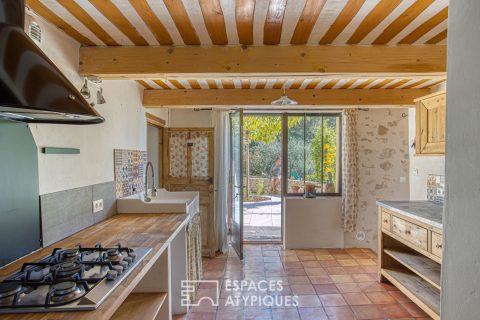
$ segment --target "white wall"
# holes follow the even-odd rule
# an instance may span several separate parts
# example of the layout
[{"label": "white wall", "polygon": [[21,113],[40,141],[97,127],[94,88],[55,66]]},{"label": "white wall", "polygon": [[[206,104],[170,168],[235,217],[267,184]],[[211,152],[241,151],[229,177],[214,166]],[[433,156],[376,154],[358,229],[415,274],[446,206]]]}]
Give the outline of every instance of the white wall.
[{"label": "white wall", "polygon": [[441,312],[442,319],[478,319],[480,312],[480,274],[479,270],[480,260],[480,196],[480,171],[479,167],[480,151],[480,114],[479,110],[480,92],[478,84],[480,77],[480,65],[478,60],[480,49],[480,0],[464,0],[462,1],[450,1],[449,12],[447,63],[447,78],[448,82],[446,124],[446,179],[447,187],[444,218],[444,227]]},{"label": "white wall", "polygon": [[[94,107],[107,120],[103,123],[98,125],[78,126],[66,125],[34,124],[30,126],[34,138],[39,148],[46,146],[80,148],[80,155],[46,155],[39,152],[39,184],[40,194],[44,194],[74,188],[110,181],[114,180],[113,157],[113,148],[146,150],[146,129],[145,110],[142,106],[142,87],[133,81],[102,81],[103,93],[107,103]],[[60,30],[38,18],[37,21],[42,29],[42,41],[41,48],[50,58],[74,84],[77,88],[81,88],[84,79],[78,75],[77,71],[79,44]],[[90,85],[91,94],[94,99],[91,101],[96,102],[96,90],[94,85]]]},{"label": "white wall", "polygon": [[285,247],[290,249],[309,248],[344,248],[344,240],[341,213],[341,197],[331,197],[310,199],[306,199],[299,197],[286,197],[284,207],[285,216],[284,231],[284,235]]},{"label": "white wall", "polygon": [[445,175],[445,156],[415,156],[415,148],[410,147],[415,142],[416,132],[415,116],[416,112],[415,108],[410,108],[408,112],[409,116],[409,145],[410,168],[410,200],[427,200],[427,176],[430,174],[441,175]]},{"label": "white wall", "polygon": [[192,109],[170,109],[170,116],[169,125],[172,127],[213,127],[212,122],[212,112],[208,110],[196,111]]}]

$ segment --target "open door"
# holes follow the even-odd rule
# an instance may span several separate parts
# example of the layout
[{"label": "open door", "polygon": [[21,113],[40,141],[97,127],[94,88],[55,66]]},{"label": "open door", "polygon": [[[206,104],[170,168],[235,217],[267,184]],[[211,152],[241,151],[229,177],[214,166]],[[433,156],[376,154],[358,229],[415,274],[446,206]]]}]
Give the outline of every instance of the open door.
[{"label": "open door", "polygon": [[243,130],[242,126],[243,118],[243,109],[234,111],[230,115],[231,141],[231,196],[232,201],[231,230],[231,243],[239,258],[241,261],[243,258]]}]

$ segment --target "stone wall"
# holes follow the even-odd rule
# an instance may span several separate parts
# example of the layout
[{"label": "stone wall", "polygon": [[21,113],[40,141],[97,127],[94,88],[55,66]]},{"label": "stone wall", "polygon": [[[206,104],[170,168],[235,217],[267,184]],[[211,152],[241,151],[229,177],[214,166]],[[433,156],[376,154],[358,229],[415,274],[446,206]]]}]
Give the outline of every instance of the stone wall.
[{"label": "stone wall", "polygon": [[408,109],[379,109],[359,110],[357,127],[359,174],[359,208],[357,224],[357,231],[365,232],[365,239],[361,241],[356,239],[357,232],[345,233],[345,247],[368,247],[376,251],[378,234],[377,229],[377,218],[378,220],[376,201],[381,199],[394,200],[409,200],[409,185],[408,181],[409,171],[408,120]]}]

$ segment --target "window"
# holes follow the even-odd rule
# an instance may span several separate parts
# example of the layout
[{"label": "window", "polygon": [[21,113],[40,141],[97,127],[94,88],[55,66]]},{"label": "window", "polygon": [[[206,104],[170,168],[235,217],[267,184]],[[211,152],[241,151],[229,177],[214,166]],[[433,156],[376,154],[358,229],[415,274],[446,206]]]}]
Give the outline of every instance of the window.
[{"label": "window", "polygon": [[341,191],[341,115],[336,113],[334,114],[285,114],[283,123],[285,135],[284,150],[284,188],[287,195],[304,194],[306,188],[313,190],[310,192],[320,195],[340,195]]}]

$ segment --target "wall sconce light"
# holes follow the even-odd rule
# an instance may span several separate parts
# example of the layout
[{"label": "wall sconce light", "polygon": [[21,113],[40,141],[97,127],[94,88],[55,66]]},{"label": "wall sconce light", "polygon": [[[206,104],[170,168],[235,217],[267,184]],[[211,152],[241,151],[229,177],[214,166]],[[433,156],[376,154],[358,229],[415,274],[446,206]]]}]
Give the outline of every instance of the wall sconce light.
[{"label": "wall sconce light", "polygon": [[91,95],[89,90],[88,87],[87,83],[87,79],[85,79],[84,85],[82,87],[80,91],[81,94],[87,99],[89,99]]},{"label": "wall sconce light", "polygon": [[106,102],[105,98],[104,100],[103,92],[103,88],[100,88],[97,92],[97,104],[105,104]]}]

